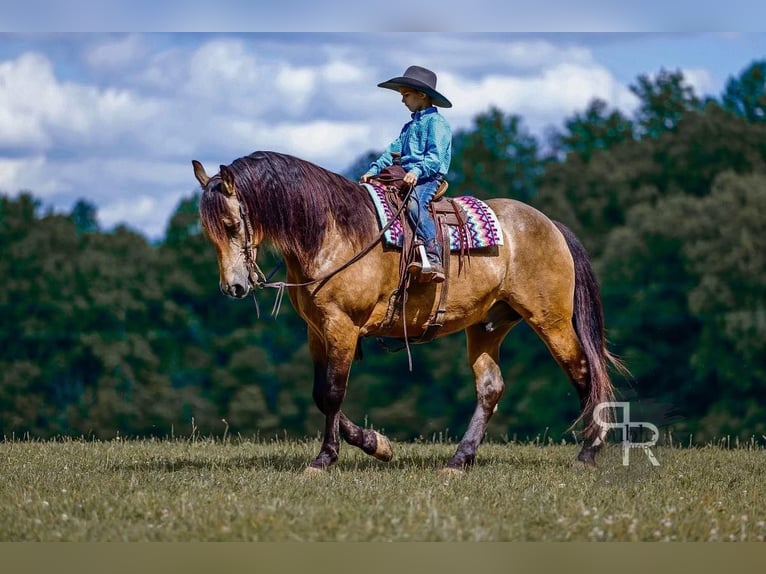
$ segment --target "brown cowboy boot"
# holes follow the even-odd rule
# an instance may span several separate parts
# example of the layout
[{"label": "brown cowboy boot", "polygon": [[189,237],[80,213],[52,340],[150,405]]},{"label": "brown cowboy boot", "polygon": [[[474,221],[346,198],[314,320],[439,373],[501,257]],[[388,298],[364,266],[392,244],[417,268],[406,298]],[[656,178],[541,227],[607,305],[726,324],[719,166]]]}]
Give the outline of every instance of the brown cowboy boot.
[{"label": "brown cowboy boot", "polygon": [[409,264],[407,268],[407,272],[408,272],[414,277],[420,276],[422,269],[422,264],[419,258],[419,254],[416,252],[413,259]]}]

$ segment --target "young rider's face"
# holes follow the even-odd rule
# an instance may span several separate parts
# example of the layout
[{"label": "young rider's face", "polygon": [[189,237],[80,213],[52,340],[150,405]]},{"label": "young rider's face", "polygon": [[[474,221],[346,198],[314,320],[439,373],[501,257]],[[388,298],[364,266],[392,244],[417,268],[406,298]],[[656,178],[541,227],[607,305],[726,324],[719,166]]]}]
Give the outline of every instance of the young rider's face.
[{"label": "young rider's face", "polygon": [[400,88],[399,91],[402,96],[402,101],[411,113],[427,108],[427,96],[423,93],[410,88]]}]

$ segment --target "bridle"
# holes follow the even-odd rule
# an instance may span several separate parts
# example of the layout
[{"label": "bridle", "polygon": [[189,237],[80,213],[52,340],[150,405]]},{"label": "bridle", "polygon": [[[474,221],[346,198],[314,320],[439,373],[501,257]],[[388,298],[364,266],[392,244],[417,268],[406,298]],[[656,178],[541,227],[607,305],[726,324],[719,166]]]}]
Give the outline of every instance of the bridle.
[{"label": "bridle", "polygon": [[248,281],[252,287],[260,286],[268,280],[264,273],[257,264],[254,253],[258,246],[254,245],[253,236],[252,220],[249,216],[247,205],[240,196],[238,191],[235,188],[235,192],[238,204],[240,219],[244,227],[245,242],[242,248],[245,260],[245,264],[248,274]]}]

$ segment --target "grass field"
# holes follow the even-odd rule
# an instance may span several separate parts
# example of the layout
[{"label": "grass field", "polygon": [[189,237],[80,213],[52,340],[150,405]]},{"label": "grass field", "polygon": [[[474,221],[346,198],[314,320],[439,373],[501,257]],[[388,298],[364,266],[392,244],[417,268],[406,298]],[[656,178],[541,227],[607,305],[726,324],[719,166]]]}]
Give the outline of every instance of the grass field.
[{"label": "grass field", "polygon": [[7,441],[0,444],[0,541],[603,541],[763,541],[766,536],[766,449],[754,444],[726,448],[716,444],[700,448],[654,447],[660,465],[654,468],[640,449],[631,453],[630,466],[623,466],[619,444],[602,452],[598,470],[573,469],[576,445],[483,444],[474,469],[460,476],[445,478],[438,472],[455,447],[445,443],[394,443],[394,460],[383,464],[346,445],[336,468],[318,478],[305,478],[301,473],[318,449],[319,441],[260,441],[193,438],[168,440],[58,441]]}]

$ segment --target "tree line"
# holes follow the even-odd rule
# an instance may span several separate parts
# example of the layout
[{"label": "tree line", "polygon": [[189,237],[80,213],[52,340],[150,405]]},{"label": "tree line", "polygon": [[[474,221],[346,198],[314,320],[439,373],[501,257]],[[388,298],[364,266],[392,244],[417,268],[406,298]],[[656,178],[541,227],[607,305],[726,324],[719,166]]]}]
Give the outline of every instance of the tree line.
[{"label": "tree line", "polygon": [[[574,229],[589,252],[602,288],[609,345],[631,368],[630,379],[616,379],[619,397],[631,401],[633,420],[645,420],[699,443],[725,435],[761,438],[766,432],[766,196],[766,61],[755,61],[729,80],[719,98],[700,98],[678,70],[639,76],[630,87],[640,103],[631,117],[597,99],[540,139],[527,131],[522,117],[493,107],[475,118],[470,128],[455,133],[449,192],[483,198],[512,197],[529,203]],[[181,200],[160,242],[153,242],[126,227],[100,230],[95,206],[80,199],[68,214],[44,211],[31,190],[0,198],[0,430],[4,436],[170,436],[190,433],[305,436],[317,434],[323,421],[311,400],[312,367],[306,343],[306,326],[287,304],[276,318],[267,315],[274,294],[260,293],[261,318],[251,299],[232,301],[219,294],[215,253],[200,229],[195,192]],[[363,343],[364,358],[353,366],[344,411],[402,440],[461,435],[474,407],[474,390],[461,333],[413,348],[414,371],[409,371],[406,355],[369,339]],[[566,429],[578,415],[578,402],[566,378],[531,330],[521,324],[507,338],[500,353],[507,390],[487,433],[496,438],[569,438]],[[356,180],[377,151],[362,154],[343,174]],[[259,253],[263,268],[278,263],[277,253]]]}]

